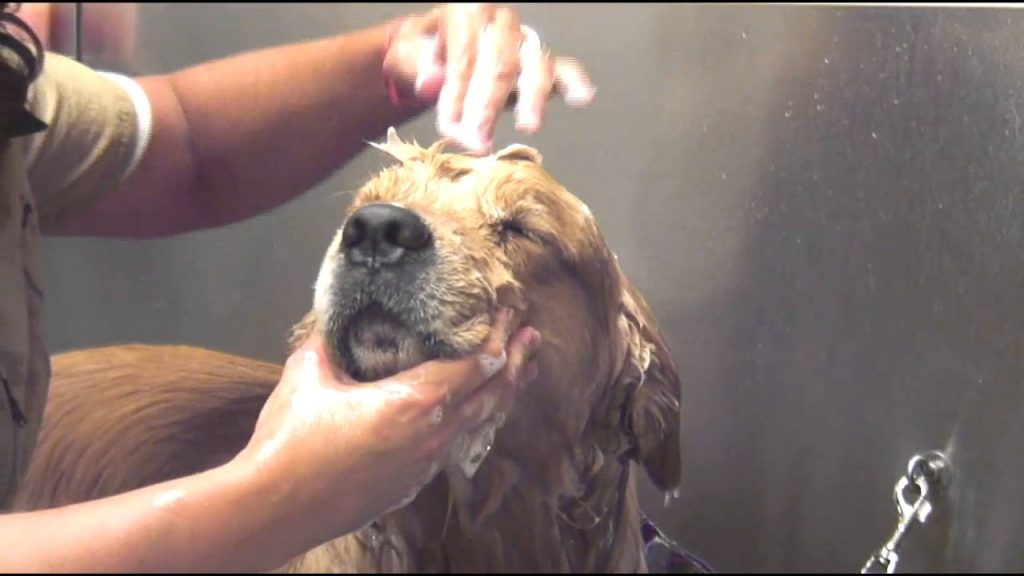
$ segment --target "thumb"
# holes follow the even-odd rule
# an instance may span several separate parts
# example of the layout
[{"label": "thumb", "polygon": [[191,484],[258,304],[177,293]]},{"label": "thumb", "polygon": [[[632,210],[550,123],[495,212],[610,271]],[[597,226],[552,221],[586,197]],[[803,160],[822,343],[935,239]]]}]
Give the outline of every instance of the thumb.
[{"label": "thumb", "polygon": [[439,96],[445,80],[445,69],[444,65],[435,61],[428,64],[425,68],[421,68],[417,76],[415,84],[415,93],[418,98],[429,101],[436,101]]},{"label": "thumb", "polygon": [[445,79],[445,69],[444,60],[437,55],[437,46],[441,40],[436,36],[420,36],[419,41],[419,47],[416,60],[416,76],[414,82],[414,92],[419,99],[434,101],[439,95]]},{"label": "thumb", "polygon": [[322,336],[314,333],[290,354],[285,365],[285,374],[292,374],[304,379],[314,379],[322,383],[330,385],[340,385],[352,383],[348,374],[334,366]]}]

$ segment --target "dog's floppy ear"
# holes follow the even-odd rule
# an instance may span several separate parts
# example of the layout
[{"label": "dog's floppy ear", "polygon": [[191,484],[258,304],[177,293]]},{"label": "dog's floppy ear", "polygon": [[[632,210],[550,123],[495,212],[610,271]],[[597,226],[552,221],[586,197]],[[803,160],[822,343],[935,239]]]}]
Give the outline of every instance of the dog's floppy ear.
[{"label": "dog's floppy ear", "polygon": [[670,491],[677,488],[681,479],[680,404],[681,384],[677,368],[648,304],[620,271],[622,297],[621,308],[626,329],[627,364],[623,376],[629,380],[631,388],[626,401],[623,423],[632,441],[635,459],[644,467],[653,483],[661,490]]}]

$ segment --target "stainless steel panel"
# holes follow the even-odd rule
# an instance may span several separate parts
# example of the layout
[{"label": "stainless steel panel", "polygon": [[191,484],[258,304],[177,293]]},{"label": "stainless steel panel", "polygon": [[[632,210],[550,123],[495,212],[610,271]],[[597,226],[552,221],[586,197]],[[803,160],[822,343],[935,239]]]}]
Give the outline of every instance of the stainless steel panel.
[{"label": "stainless steel panel", "polygon": [[[855,571],[889,536],[896,522],[890,491],[913,452],[939,448],[949,452],[957,474],[929,523],[914,530],[902,551],[901,571],[1014,571],[1023,570],[1024,467],[1015,459],[1024,447],[1024,305],[1024,139],[1024,12],[1016,9],[646,4],[522,4],[521,13],[552,45],[585,59],[600,89],[594,106],[582,113],[553,104],[546,131],[534,138],[516,136],[506,118],[497,143],[519,140],[540,147],[552,172],[589,204],[617,252],[660,316],[685,375],[686,482],[679,499],[666,509],[659,494],[644,492],[647,510],[670,535],[723,571]],[[370,151],[300,200],[247,223],[173,239],[143,242],[66,239],[46,242],[50,340],[56,350],[123,341],[184,342],[280,360],[286,330],[308,307],[315,271],[344,202],[332,193],[355,188],[383,159]],[[133,58],[103,65],[159,73],[234,52],[355,29],[422,5],[138,4]],[[400,131],[423,142],[436,136],[427,115]]]}]

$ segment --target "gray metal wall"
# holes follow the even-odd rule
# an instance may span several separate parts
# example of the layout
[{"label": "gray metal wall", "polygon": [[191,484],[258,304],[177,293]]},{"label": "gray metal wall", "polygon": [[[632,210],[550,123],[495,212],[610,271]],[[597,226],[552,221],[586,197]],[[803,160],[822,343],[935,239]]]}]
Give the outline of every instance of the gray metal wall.
[{"label": "gray metal wall", "polygon": [[[643,495],[650,514],[674,537],[722,571],[856,571],[895,528],[892,486],[914,451],[948,449],[958,474],[930,522],[907,539],[900,571],[1015,571],[1024,569],[1024,468],[1017,458],[1024,446],[1024,304],[1024,139],[1024,11],[1012,9],[909,8],[647,4],[523,4],[520,13],[554,46],[586,61],[600,89],[596,103],[583,113],[553,104],[547,129],[535,139],[517,136],[506,118],[497,143],[519,140],[540,147],[552,172],[589,204],[628,271],[651,298],[685,375],[686,487],[669,509],[650,490]],[[255,221],[186,237],[146,242],[67,239],[47,242],[45,274],[49,296],[49,338],[55,350],[124,341],[183,342],[280,360],[286,328],[308,308],[316,270],[343,201],[332,193],[356,188],[383,160],[369,152],[302,199]],[[109,61],[86,45],[86,60],[146,73],[166,71],[241,50],[355,29],[423,6],[409,5],[144,5],[137,5],[138,45],[130,61]],[[431,116],[400,131],[425,143],[435,138]]]}]

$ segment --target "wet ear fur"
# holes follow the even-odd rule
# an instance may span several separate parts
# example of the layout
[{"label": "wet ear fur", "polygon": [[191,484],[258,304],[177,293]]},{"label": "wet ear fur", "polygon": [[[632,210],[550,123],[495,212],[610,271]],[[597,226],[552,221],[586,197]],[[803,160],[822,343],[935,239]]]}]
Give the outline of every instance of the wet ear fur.
[{"label": "wet ear fur", "polygon": [[630,390],[626,401],[623,425],[633,444],[634,458],[643,466],[653,483],[661,490],[670,491],[677,488],[681,479],[681,452],[680,407],[681,381],[669,348],[648,305],[639,292],[620,271],[622,290],[621,308],[627,329],[626,340],[627,355],[622,377]]}]

